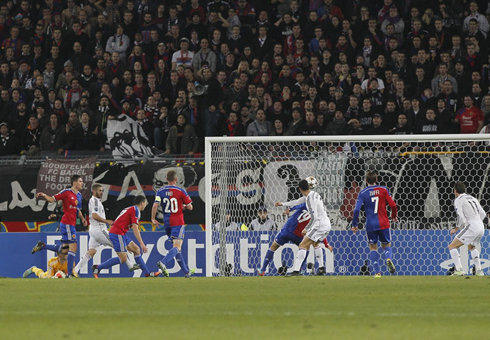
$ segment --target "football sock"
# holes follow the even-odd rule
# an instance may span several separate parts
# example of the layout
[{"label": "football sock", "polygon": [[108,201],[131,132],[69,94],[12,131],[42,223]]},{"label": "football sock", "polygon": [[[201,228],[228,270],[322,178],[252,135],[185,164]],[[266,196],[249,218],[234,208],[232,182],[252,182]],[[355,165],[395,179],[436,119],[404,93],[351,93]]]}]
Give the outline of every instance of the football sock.
[{"label": "football sock", "polygon": [[307,268],[307,261],[309,253],[309,249],[308,251],[307,249],[305,257],[301,266],[300,271],[305,272]]},{"label": "football sock", "polygon": [[459,249],[451,249],[450,251],[451,257],[455,265],[457,271],[461,271],[463,270],[460,258],[460,254],[458,250]]},{"label": "football sock", "polygon": [[261,272],[265,272],[269,264],[273,257],[274,253],[275,252],[270,249],[269,249],[266,254],[263,264],[262,269],[261,267]]},{"label": "football sock", "polygon": [[73,270],[75,259],[75,252],[70,251],[68,252],[67,261],[67,269],[71,276],[72,269]]},{"label": "football sock", "polygon": [[482,270],[481,266],[480,257],[479,251],[476,248],[470,251],[472,258],[474,262],[475,268],[477,272]]},{"label": "football sock", "polygon": [[41,269],[36,267],[35,266],[32,270],[35,274],[37,277],[41,277],[41,275],[45,272]]},{"label": "football sock", "polygon": [[314,251],[315,257],[318,264],[318,267],[324,267],[324,262],[323,249],[320,247],[318,247],[314,249]]},{"label": "football sock", "polygon": [[127,264],[128,269],[132,269],[134,265],[134,263],[128,258],[130,257],[127,257],[126,266]]},{"label": "football sock", "polygon": [[51,245],[45,244],[45,249],[50,250],[56,253],[57,253],[60,248],[60,245]]},{"label": "football sock", "polygon": [[99,264],[97,268],[98,268],[100,272],[100,270],[109,268],[115,265],[117,265],[121,263],[121,261],[119,257],[113,257],[106,261],[100,264]]},{"label": "football sock", "polygon": [[178,252],[175,257],[179,265],[185,274],[189,273],[189,270],[187,266],[181,253],[182,252]]},{"label": "football sock", "polygon": [[141,256],[141,254],[134,256],[135,260],[136,263],[140,265],[140,269],[142,270],[145,275],[149,275],[149,273],[150,273],[146,264]]},{"label": "football sock", "polygon": [[379,253],[376,251],[372,250],[369,254],[369,258],[372,269],[374,273],[375,274],[380,273],[379,260]]},{"label": "football sock", "polygon": [[296,259],[294,265],[294,271],[299,271],[306,257],[307,252],[306,249],[299,249],[298,254],[297,252]]},{"label": "football sock", "polygon": [[389,247],[384,248],[384,251],[385,259],[390,259],[391,261],[392,257],[392,249],[389,245]]},{"label": "football sock", "polygon": [[81,258],[81,259],[77,265],[75,267],[75,272],[78,273],[80,269],[84,267],[92,257],[87,253]]},{"label": "football sock", "polygon": [[165,266],[169,266],[171,261],[176,255],[178,253],[178,249],[176,248],[172,248],[163,259],[162,262],[163,262]]}]

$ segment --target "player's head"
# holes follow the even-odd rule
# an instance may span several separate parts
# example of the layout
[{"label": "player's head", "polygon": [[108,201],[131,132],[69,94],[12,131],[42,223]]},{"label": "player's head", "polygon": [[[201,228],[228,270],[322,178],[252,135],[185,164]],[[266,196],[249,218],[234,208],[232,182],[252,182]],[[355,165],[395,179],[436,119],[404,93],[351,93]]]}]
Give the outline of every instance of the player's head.
[{"label": "player's head", "polygon": [[177,172],[174,170],[170,170],[169,172],[168,170],[167,176],[167,178],[166,176],[168,182],[175,182],[177,179]]},{"label": "player's head", "polygon": [[454,190],[455,194],[461,194],[466,193],[466,186],[463,182],[459,181],[457,182],[456,182],[454,186]]},{"label": "player's head", "polygon": [[81,190],[83,187],[83,180],[81,176],[79,175],[73,175],[71,178],[71,183],[72,187],[76,187],[77,190]]},{"label": "player's head", "polygon": [[69,245],[65,244],[64,244],[60,246],[57,253],[58,255],[58,257],[66,258],[67,255],[69,250]]},{"label": "player's head", "polygon": [[139,195],[135,197],[134,204],[140,208],[140,211],[144,210],[147,204],[147,200],[145,196],[143,195]]},{"label": "player's head", "polygon": [[101,184],[100,184],[97,183],[92,185],[92,192],[93,196],[97,197],[98,198],[102,198],[102,197],[104,190]]},{"label": "player's head", "polygon": [[309,184],[307,180],[301,180],[298,185],[301,193],[306,196],[307,194],[310,190]]},{"label": "player's head", "polygon": [[366,180],[367,184],[372,185],[376,183],[377,181],[377,172],[373,171],[369,171],[366,176]]}]

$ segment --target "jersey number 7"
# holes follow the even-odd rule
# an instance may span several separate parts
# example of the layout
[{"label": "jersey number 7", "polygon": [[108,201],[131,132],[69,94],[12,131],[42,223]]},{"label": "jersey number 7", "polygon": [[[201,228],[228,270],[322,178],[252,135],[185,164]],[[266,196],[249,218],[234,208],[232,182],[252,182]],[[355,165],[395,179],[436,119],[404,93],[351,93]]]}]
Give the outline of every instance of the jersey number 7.
[{"label": "jersey number 7", "polygon": [[371,197],[371,201],[375,203],[374,212],[376,215],[378,212],[378,207],[379,201],[379,197],[375,196],[376,197]]}]

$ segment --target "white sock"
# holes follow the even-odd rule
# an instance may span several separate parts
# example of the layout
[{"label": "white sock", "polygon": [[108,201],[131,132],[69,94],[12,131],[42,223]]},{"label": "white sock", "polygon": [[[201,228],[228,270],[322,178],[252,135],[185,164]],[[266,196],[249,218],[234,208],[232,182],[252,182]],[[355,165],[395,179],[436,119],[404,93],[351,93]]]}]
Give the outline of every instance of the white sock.
[{"label": "white sock", "polygon": [[75,267],[75,272],[78,273],[81,268],[82,268],[89,262],[92,257],[87,253],[81,258],[81,259],[77,265]]},{"label": "white sock", "polygon": [[450,250],[451,258],[452,258],[455,265],[457,271],[461,271],[463,270],[460,258],[460,254],[458,250],[459,249],[452,249]]},{"label": "white sock", "polygon": [[314,251],[315,257],[319,267],[324,267],[324,258],[323,251],[322,247],[319,246],[314,249]]},{"label": "white sock", "polygon": [[471,255],[474,262],[476,271],[481,271],[481,267],[480,256],[479,252],[476,248],[470,251]]},{"label": "white sock", "polygon": [[130,257],[128,257],[126,262],[125,262],[128,268],[129,269],[133,269],[131,268],[135,265],[134,264],[129,258]]},{"label": "white sock", "polygon": [[299,249],[299,250],[296,257],[294,265],[294,271],[299,271],[305,258],[307,253],[306,249]]}]

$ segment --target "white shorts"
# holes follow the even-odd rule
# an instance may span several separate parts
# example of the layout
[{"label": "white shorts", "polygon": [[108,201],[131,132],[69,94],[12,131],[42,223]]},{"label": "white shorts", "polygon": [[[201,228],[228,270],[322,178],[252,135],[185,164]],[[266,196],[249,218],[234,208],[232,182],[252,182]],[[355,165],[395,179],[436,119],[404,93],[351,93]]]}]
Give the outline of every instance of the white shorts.
[{"label": "white shorts", "polygon": [[306,236],[311,240],[315,242],[320,242],[324,240],[327,236],[331,228],[330,222],[328,219],[327,221],[323,223],[317,222],[312,225],[310,229],[306,234],[305,236]]},{"label": "white shorts", "polygon": [[113,247],[112,243],[109,237],[107,230],[103,230],[96,228],[92,229],[91,227],[89,230],[90,239],[89,240],[89,249],[96,249],[102,245],[106,246]]},{"label": "white shorts", "polygon": [[475,227],[469,224],[466,226],[457,233],[456,238],[460,241],[465,245],[470,245],[477,246],[480,242],[484,234],[484,228],[481,228],[481,226]]}]

